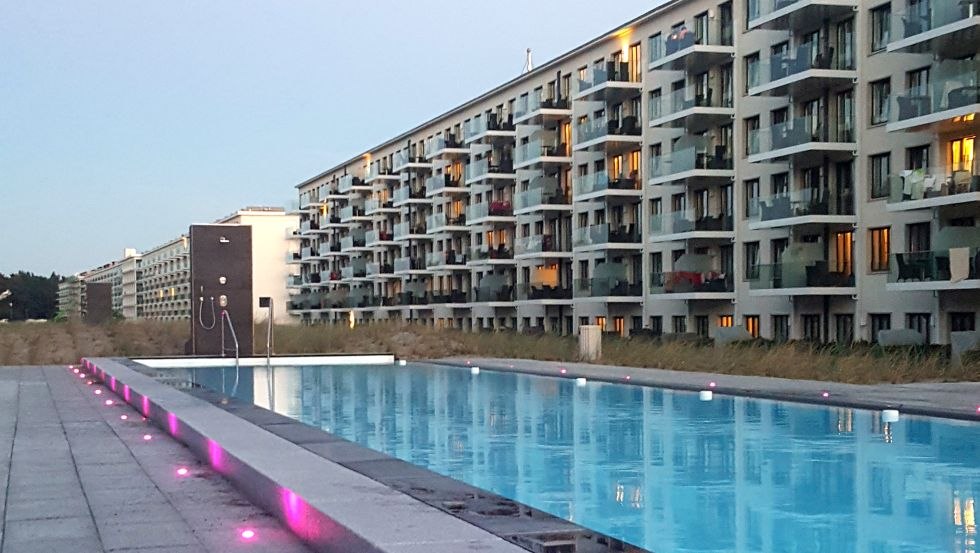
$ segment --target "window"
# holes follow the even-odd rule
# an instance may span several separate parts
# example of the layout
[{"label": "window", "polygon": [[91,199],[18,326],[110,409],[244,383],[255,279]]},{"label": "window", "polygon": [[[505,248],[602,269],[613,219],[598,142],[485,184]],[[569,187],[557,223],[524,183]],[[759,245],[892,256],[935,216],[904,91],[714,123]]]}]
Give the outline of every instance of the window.
[{"label": "window", "polygon": [[910,224],[906,226],[906,244],[908,253],[927,252],[931,249],[931,224],[927,222],[922,223]]},{"label": "window", "polygon": [[925,339],[926,344],[931,343],[930,336],[930,319],[931,317],[929,313],[906,313],[906,328],[919,332]]},{"label": "window", "polygon": [[687,318],[684,316],[673,316],[672,318],[673,332],[677,334],[682,334],[687,332]]},{"label": "window", "polygon": [[720,106],[729,108],[734,106],[733,64],[729,63],[721,67],[719,71],[719,76],[721,93]]},{"label": "window", "polygon": [[887,44],[890,40],[891,13],[890,4],[886,4],[871,10],[871,52],[877,52],[886,49]]},{"label": "window", "polygon": [[758,52],[744,57],[746,76],[746,93],[749,87],[750,88],[761,85],[761,76],[760,57]]},{"label": "window", "polygon": [[801,315],[802,331],[802,339],[809,341],[820,342],[822,334],[821,329],[821,316],[818,314],[806,314]]},{"label": "window", "polygon": [[906,152],[907,162],[906,168],[911,170],[918,169],[927,169],[930,164],[930,145],[917,146],[919,147],[908,148]]},{"label": "window", "polygon": [[847,275],[853,274],[853,232],[839,232],[834,234],[836,251],[835,262],[835,272]]},{"label": "window", "polygon": [[746,154],[751,155],[759,152],[759,138],[760,120],[758,116],[745,119],[746,139]]},{"label": "window", "polygon": [[663,320],[662,316],[650,316],[650,330],[653,335],[657,336],[661,336],[663,333]]},{"label": "window", "polygon": [[744,320],[745,328],[753,338],[758,338],[760,331],[760,317],[757,315],[745,315]]},{"label": "window", "polygon": [[870,83],[870,88],[871,106],[870,113],[871,117],[870,124],[875,125],[887,123],[889,118],[890,92],[890,79],[884,79]]},{"label": "window", "polygon": [[871,258],[870,269],[872,272],[889,271],[890,242],[890,228],[886,227],[882,228],[870,229],[870,248]]},{"label": "window", "polygon": [[848,345],[853,342],[854,332],[854,318],[853,314],[837,314],[835,317],[836,343]]},{"label": "window", "polygon": [[972,312],[950,312],[950,332],[971,332],[976,330],[976,314]]},{"label": "window", "polygon": [[779,196],[788,195],[790,187],[789,174],[784,172],[772,175],[770,183],[772,196]]},{"label": "window", "polygon": [[956,173],[962,172],[966,172],[968,181],[973,173],[973,166],[975,158],[975,137],[971,136],[952,140],[949,144],[950,158],[951,164],[950,169],[954,176],[954,184],[955,182]]},{"label": "window", "polygon": [[890,153],[884,153],[871,156],[869,160],[870,170],[870,193],[872,199],[886,198],[890,194],[888,178],[890,171]]},{"label": "window", "polygon": [[759,248],[759,242],[750,242],[745,244],[745,276],[746,280],[750,280],[758,278]]},{"label": "window", "polygon": [[752,179],[744,182],[745,192],[745,218],[747,219],[752,218],[757,216],[759,212],[759,179]]},{"label": "window", "polygon": [[917,96],[929,96],[930,69],[929,66],[915,70],[906,73],[907,85],[910,94]]},{"label": "window", "polygon": [[695,320],[696,332],[700,337],[705,338],[709,338],[709,320],[708,316],[700,315],[695,316]]},{"label": "window", "polygon": [[785,342],[789,340],[789,315],[772,315],[773,336],[773,340],[777,342]]},{"label": "window", "polygon": [[722,328],[728,328],[734,326],[734,320],[733,315],[720,315],[718,318],[718,326]]},{"label": "window", "polygon": [[869,314],[870,324],[870,333],[871,331],[870,339],[872,343],[878,343],[878,335],[881,330],[891,330],[891,314],[884,313],[886,314]]}]

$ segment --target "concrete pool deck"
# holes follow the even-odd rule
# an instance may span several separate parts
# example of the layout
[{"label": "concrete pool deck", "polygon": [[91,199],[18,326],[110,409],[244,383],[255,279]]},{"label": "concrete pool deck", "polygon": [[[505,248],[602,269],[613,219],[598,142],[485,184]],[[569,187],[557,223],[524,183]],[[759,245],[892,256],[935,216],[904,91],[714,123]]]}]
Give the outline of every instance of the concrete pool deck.
[{"label": "concrete pool deck", "polygon": [[[252,553],[310,553],[308,549],[276,520],[247,501],[230,483],[197,461],[193,453],[155,427],[142,421],[141,415],[109,394],[94,395],[94,388],[63,367],[1,367],[0,372],[0,549],[4,553],[191,553],[245,551]],[[243,529],[253,529],[257,536],[251,541],[241,538]],[[189,475],[180,478],[175,470],[186,466]],[[113,406],[105,406],[105,399],[114,399]]]},{"label": "concrete pool deck", "polygon": [[[566,378],[582,377],[591,380],[692,391],[711,389],[717,394],[758,398],[875,410],[894,409],[910,414],[975,421],[980,420],[980,382],[859,385],[817,381],[796,380],[767,377],[730,375],[568,362],[537,361],[518,359],[467,357],[435,359],[431,362],[459,366],[477,366],[485,369]],[[708,387],[711,382],[716,383],[713,388]]]}]

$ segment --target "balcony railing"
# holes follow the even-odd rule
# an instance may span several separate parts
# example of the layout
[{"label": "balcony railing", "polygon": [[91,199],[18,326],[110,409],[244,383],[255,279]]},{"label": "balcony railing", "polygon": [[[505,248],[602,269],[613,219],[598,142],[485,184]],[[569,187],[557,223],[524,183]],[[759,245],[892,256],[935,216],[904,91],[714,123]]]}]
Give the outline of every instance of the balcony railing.
[{"label": "balcony railing", "polygon": [[365,232],[365,243],[368,245],[375,243],[389,241],[393,241],[394,237],[390,231],[382,230],[372,230]]},{"label": "balcony railing", "polygon": [[507,200],[492,200],[492,201],[473,204],[467,207],[467,212],[466,216],[467,220],[471,222],[488,217],[513,217],[513,205],[511,201]]},{"label": "balcony railing", "polygon": [[501,117],[495,113],[489,113],[469,120],[464,126],[464,139],[469,140],[490,131],[503,132],[516,130],[512,121]]},{"label": "balcony railing", "polygon": [[577,129],[578,142],[582,143],[609,136],[640,136],[642,131],[637,117],[633,115],[629,115],[620,119],[610,119],[606,116],[588,120],[578,124]]},{"label": "balcony railing", "polygon": [[541,140],[531,140],[533,141],[518,145],[515,151],[514,160],[516,164],[522,164],[543,157],[568,157],[571,155],[567,144],[558,144],[560,145],[548,144]]},{"label": "balcony railing", "polygon": [[528,209],[546,205],[569,205],[569,200],[560,188],[532,188],[524,191],[516,193],[514,199],[514,208],[517,210]]},{"label": "balcony railing", "polygon": [[415,270],[420,271],[426,270],[425,261],[424,259],[420,259],[403,257],[394,260],[393,267],[395,272],[403,272]]},{"label": "balcony railing", "polygon": [[446,213],[438,213],[427,217],[426,221],[428,229],[436,229],[451,226],[466,226],[466,216],[462,214],[449,217]]},{"label": "balcony railing", "polygon": [[425,223],[420,223],[403,222],[395,224],[394,228],[394,239],[397,240],[404,238],[410,235],[425,235],[427,231]]},{"label": "balcony railing", "polygon": [[406,185],[403,185],[394,191],[393,196],[393,202],[397,203],[404,202],[411,200],[422,200],[426,199],[426,191],[425,187],[420,187],[414,189]]},{"label": "balcony railing", "polygon": [[394,172],[390,169],[392,168],[386,166],[380,167],[376,164],[371,164],[368,175],[368,179],[373,179],[384,176],[394,176]]},{"label": "balcony railing", "polygon": [[625,177],[621,175],[611,180],[606,171],[600,171],[595,173],[579,176],[573,178],[573,186],[574,194],[577,196],[608,190],[639,190],[639,182],[637,178],[633,177]]},{"label": "balcony railing", "polygon": [[690,210],[655,215],[651,217],[650,233],[655,236],[695,232],[729,232],[734,230],[733,218],[729,215],[711,215]]},{"label": "balcony railing", "polygon": [[439,266],[462,266],[466,264],[468,260],[466,254],[458,253],[454,250],[449,250],[445,251],[432,252],[427,255],[426,262],[428,268]]},{"label": "balcony railing", "polygon": [[889,283],[942,282],[951,281],[954,277],[952,270],[956,263],[951,264],[951,259],[961,255],[965,262],[964,273],[958,276],[957,280],[968,279],[972,280],[980,278],[980,247],[908,253],[891,254]]},{"label": "balcony railing", "polygon": [[514,164],[513,159],[506,158],[502,159],[498,162],[491,163],[489,159],[484,158],[469,164],[464,167],[464,181],[468,181],[486,176],[490,174],[510,174],[514,173]]},{"label": "balcony railing", "polygon": [[965,165],[951,172],[947,167],[928,168],[908,170],[889,177],[889,186],[890,190],[889,203],[896,203],[954,196],[963,194],[980,192],[980,171],[976,170],[972,164]]},{"label": "balcony railing", "polygon": [[642,284],[631,282],[627,279],[623,278],[609,277],[596,277],[598,278],[580,279],[574,280],[575,297],[622,297],[639,296],[643,295]]},{"label": "balcony railing", "polygon": [[372,198],[365,201],[364,209],[364,213],[371,213],[377,211],[381,209],[387,209],[392,208],[392,200],[388,199]]},{"label": "balcony railing", "polygon": [[528,115],[543,109],[569,109],[569,104],[567,99],[561,99],[545,98],[542,91],[537,91],[518,98],[515,108],[515,118],[522,118]]},{"label": "balcony railing", "polygon": [[731,153],[723,146],[718,146],[713,153],[703,149],[691,147],[651,157],[650,162],[651,177],[655,179],[696,170],[733,170],[734,165]]},{"label": "balcony railing", "polygon": [[489,246],[483,245],[473,246],[470,250],[470,261],[476,261],[499,260],[509,260],[513,259],[514,249],[505,244],[500,244],[496,246]]},{"label": "balcony railing", "polygon": [[391,275],[394,271],[392,264],[384,263],[370,262],[366,264],[366,273],[368,276]]},{"label": "balcony railing", "polygon": [[748,67],[747,76],[749,89],[764,86],[776,81],[811,70],[855,70],[855,62],[853,54],[853,47],[848,48],[849,52],[838,52],[832,47],[825,49],[821,48],[819,44],[809,42],[798,45],[793,53],[775,54]]},{"label": "balcony railing", "polygon": [[429,156],[433,156],[438,154],[444,150],[451,149],[464,149],[467,147],[451,133],[447,136],[436,136],[429,138],[426,142],[426,151]]},{"label": "balcony railing", "polygon": [[[756,20],[765,18],[777,11],[796,5],[803,7],[807,5],[803,0],[748,0],[747,19],[750,25]],[[831,6],[837,6],[841,4],[832,1]],[[819,0],[812,3],[819,3]],[[846,4],[842,6],[847,8]]]},{"label": "balcony railing", "polygon": [[650,286],[650,294],[703,293],[729,293],[734,292],[734,281],[731,275],[714,271],[704,272],[675,271],[669,272],[654,273],[651,277]]},{"label": "balcony railing", "polygon": [[776,124],[764,129],[750,130],[747,137],[749,155],[755,155],[782,149],[813,143],[826,143],[830,142],[851,143],[855,142],[853,121],[842,121],[832,128],[824,123],[823,118],[815,117],[799,117],[786,122]]},{"label": "balcony railing", "polygon": [[444,174],[434,175],[426,179],[425,185],[427,194],[436,194],[441,191],[448,188],[462,188],[466,185],[459,179],[454,179],[449,173]]},{"label": "balcony railing", "polygon": [[659,34],[649,39],[649,46],[651,65],[656,65],[664,58],[698,46],[733,46],[733,27],[730,21],[724,26],[721,19],[705,19],[700,21],[695,19],[693,29],[683,28],[671,31],[664,36]]},{"label": "balcony railing", "polygon": [[891,28],[897,37],[910,38],[975,16],[980,15],[980,3],[975,0],[934,0],[921,2],[915,6],[902,11],[894,10],[892,14],[892,23]]},{"label": "balcony railing", "polygon": [[363,180],[359,177],[348,174],[341,177],[339,181],[338,190],[341,194],[349,193],[351,191],[356,187],[360,187],[364,186]]},{"label": "balcony railing", "polygon": [[571,300],[573,296],[572,288],[568,286],[557,285],[535,284],[522,283],[517,285],[516,300],[521,301],[548,300]]},{"label": "balcony railing", "polygon": [[757,202],[757,208],[750,209],[756,221],[770,221],[797,217],[827,215],[834,215],[851,216],[855,214],[853,194],[834,194],[829,189],[807,188],[760,198]]},{"label": "balcony railing", "polygon": [[425,153],[420,142],[418,145],[418,150],[414,152],[403,150],[396,153],[393,158],[393,168],[396,169],[404,168],[410,164],[425,164],[429,163],[425,159]]},{"label": "balcony railing", "polygon": [[967,61],[965,62],[945,62],[934,67],[931,76],[931,82],[927,85],[916,87],[902,92],[894,96],[890,114],[890,122],[895,123],[943,112],[980,103],[980,62]]},{"label": "balcony railing", "polygon": [[533,235],[522,237],[515,239],[515,250],[518,255],[532,254],[550,252],[559,252],[564,251],[561,247],[560,241],[553,235]]},{"label": "balcony railing", "polygon": [[515,301],[514,289],[507,284],[502,286],[498,286],[474,289],[473,295],[476,302],[511,302]]},{"label": "balcony railing", "polygon": [[636,244],[640,243],[640,234],[636,224],[630,224],[612,227],[607,224],[601,224],[580,228],[575,229],[573,240],[573,247],[582,247],[606,244]]},{"label": "balcony railing", "polygon": [[630,70],[630,64],[625,62],[607,62],[603,65],[590,67],[583,78],[578,79],[577,84],[577,92],[582,92],[596,87],[609,82],[634,82],[638,83],[641,81]]},{"label": "balcony railing", "polygon": [[333,253],[339,253],[341,250],[341,243],[333,243],[325,242],[320,244],[318,248],[318,252],[319,256],[324,257],[329,255]]},{"label": "balcony railing", "polygon": [[686,87],[650,100],[649,105],[649,117],[651,121],[673,114],[695,108],[733,108],[733,97],[724,98],[716,94],[715,89],[699,90],[693,87]]},{"label": "balcony railing", "polygon": [[354,248],[360,248],[365,247],[366,241],[366,233],[361,232],[360,235],[352,235],[341,238],[340,247],[343,250]]},{"label": "balcony railing", "polygon": [[286,279],[286,283],[287,287],[298,287],[303,285],[303,277],[300,275],[287,275]]},{"label": "balcony railing", "polygon": [[855,286],[854,274],[849,270],[843,271],[832,270],[826,261],[796,261],[777,264],[758,265],[752,268],[750,282],[750,289],[785,289],[808,288],[849,288]]},{"label": "balcony railing", "polygon": [[366,211],[365,206],[359,206],[351,205],[343,207],[340,211],[340,220],[342,221],[349,220],[355,217],[361,217],[365,216]]}]

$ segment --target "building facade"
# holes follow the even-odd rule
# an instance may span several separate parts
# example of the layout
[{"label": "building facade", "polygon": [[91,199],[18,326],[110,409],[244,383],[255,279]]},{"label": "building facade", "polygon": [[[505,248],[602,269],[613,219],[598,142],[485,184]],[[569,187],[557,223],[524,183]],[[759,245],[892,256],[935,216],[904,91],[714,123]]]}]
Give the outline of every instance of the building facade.
[{"label": "building facade", "polygon": [[77,320],[81,318],[84,299],[84,284],[79,275],[74,275],[63,278],[58,285],[58,316],[70,320]]},{"label": "building facade", "polygon": [[975,3],[919,0],[750,0],[746,2],[674,0],[549,63],[298,185],[301,252],[288,260],[302,269],[290,307],[306,321],[405,319],[463,328],[503,328],[574,332],[580,324],[600,324],[609,332],[695,333],[711,337],[717,328],[740,325],[755,335],[778,340],[873,341],[881,329],[912,328],[934,343],[948,343],[950,331],[975,330],[979,306],[980,176],[974,151],[980,108],[980,20]]},{"label": "building facade", "polygon": [[174,320],[189,320],[191,316],[191,302],[193,294],[190,289],[190,268],[189,239],[185,233],[178,237],[143,253],[137,271],[137,302],[136,319]]}]

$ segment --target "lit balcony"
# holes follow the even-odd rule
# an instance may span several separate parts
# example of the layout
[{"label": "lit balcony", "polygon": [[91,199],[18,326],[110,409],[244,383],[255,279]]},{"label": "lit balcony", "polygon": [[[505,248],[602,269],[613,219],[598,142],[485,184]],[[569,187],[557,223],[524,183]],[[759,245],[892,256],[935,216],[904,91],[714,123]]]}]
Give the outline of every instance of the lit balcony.
[{"label": "lit balcony", "polygon": [[410,204],[423,204],[428,205],[432,203],[432,198],[426,196],[426,189],[424,186],[418,187],[411,187],[406,184],[404,184],[394,191],[392,198],[394,207],[399,207]]},{"label": "lit balcony", "polygon": [[891,108],[887,131],[913,130],[918,131],[928,130],[940,133],[952,132],[962,129],[976,128],[977,116],[980,112],[980,62],[971,60],[965,61],[947,61],[933,65],[930,71],[930,84],[911,89],[895,95]]},{"label": "lit balcony", "polygon": [[514,116],[515,124],[523,124],[561,119],[571,117],[572,112],[567,98],[559,99],[545,98],[540,90],[519,98],[516,104]]},{"label": "lit balcony", "polygon": [[831,47],[825,50],[815,43],[804,43],[796,46],[795,51],[785,54],[775,54],[754,64],[747,69],[748,96],[796,96],[817,90],[852,84],[857,78],[853,57],[847,56]]},{"label": "lit balcony", "polygon": [[830,190],[818,188],[806,188],[772,196],[760,198],[755,206],[750,206],[749,229],[756,230],[813,224],[824,225],[852,225],[857,223],[854,208],[853,194],[834,194]]},{"label": "lit balcony", "polygon": [[954,290],[980,290],[980,247],[964,247],[935,251],[892,254],[890,260],[890,271],[887,286],[888,291],[931,291],[938,292]]},{"label": "lit balcony", "polygon": [[374,197],[365,201],[364,206],[364,213],[369,219],[373,219],[372,215],[391,214],[398,213],[401,211],[398,208],[394,207],[392,199],[383,199],[378,197]]},{"label": "lit balcony", "polygon": [[650,293],[654,300],[686,300],[727,301],[734,300],[734,280],[730,274],[726,274],[711,270],[701,271],[676,271],[651,274]]},{"label": "lit balcony", "polygon": [[776,124],[768,128],[749,131],[747,138],[748,142],[748,152],[747,161],[751,163],[770,162],[789,159],[806,165],[828,159],[839,161],[853,157],[857,150],[853,121],[843,121],[834,126],[825,125],[822,117],[801,117],[785,122]]},{"label": "lit balcony", "polygon": [[575,201],[582,201],[610,197],[620,197],[632,200],[641,198],[642,192],[638,178],[620,176],[610,179],[606,170],[581,176],[573,177],[573,190]]},{"label": "lit balcony", "polygon": [[467,207],[466,216],[466,221],[468,225],[498,224],[512,224],[516,222],[513,209],[513,204],[508,200],[492,200],[492,201],[473,204]]},{"label": "lit balcony", "polygon": [[446,195],[465,194],[470,191],[459,178],[454,179],[452,175],[445,173],[443,174],[433,175],[426,180],[425,187],[425,193],[427,197],[434,197],[440,195]]},{"label": "lit balcony", "polygon": [[512,180],[516,179],[516,175],[512,159],[503,159],[498,162],[491,163],[490,159],[484,158],[471,163],[465,166],[464,171],[464,181],[466,185],[470,185],[478,183],[485,180]]},{"label": "lit balcony", "polygon": [[936,208],[946,206],[970,204],[980,205],[980,172],[970,163],[952,171],[945,167],[908,170],[889,177],[890,192],[887,209],[894,212]]},{"label": "lit balcony", "polygon": [[783,30],[795,30],[810,25],[814,22],[832,20],[856,10],[858,5],[858,0],[748,0],[748,29]]},{"label": "lit balcony", "polygon": [[600,101],[613,102],[637,96],[641,94],[643,86],[641,76],[638,71],[631,71],[630,63],[609,61],[600,66],[593,66],[588,69],[584,78],[578,79],[577,86],[573,99],[577,101]]},{"label": "lit balcony", "polygon": [[439,251],[428,254],[426,258],[426,265],[428,269],[435,271],[440,271],[444,272],[451,271],[468,271],[467,262],[467,256],[461,253],[457,253],[452,249],[447,251]]},{"label": "lit balcony", "polygon": [[545,235],[532,235],[515,239],[515,259],[522,259],[545,258],[572,258],[572,253],[571,249],[567,247],[567,238],[565,245],[553,235],[547,234]]},{"label": "lit balcony", "polygon": [[733,218],[729,215],[711,215],[703,213],[699,213],[694,209],[651,216],[650,226],[650,242],[663,242],[698,239],[702,240],[730,240],[734,238]]},{"label": "lit balcony", "polygon": [[723,98],[712,88],[701,91],[693,87],[686,87],[658,97],[651,97],[649,104],[649,127],[660,127],[685,128],[690,132],[698,132],[731,121],[735,113],[732,98]]},{"label": "lit balcony", "polygon": [[470,149],[461,142],[451,133],[446,136],[436,136],[428,139],[426,143],[426,159],[431,160],[440,157],[451,159],[464,157],[470,155]]},{"label": "lit balcony", "polygon": [[561,144],[555,145],[553,141],[547,142],[541,139],[535,139],[526,143],[518,145],[515,150],[514,161],[514,167],[518,169],[534,166],[542,166],[560,164],[570,164],[572,161],[571,153],[567,144]]},{"label": "lit balcony", "polygon": [[419,171],[430,170],[434,165],[422,155],[418,155],[402,150],[395,154],[393,160],[393,172],[398,173],[405,171]]},{"label": "lit balcony", "polygon": [[755,267],[749,280],[751,296],[826,296],[830,295],[849,296],[856,295],[855,280],[852,271],[836,271],[824,260],[815,259],[807,261],[802,260],[788,261],[778,264],[760,265]]},{"label": "lit balcony", "polygon": [[372,190],[372,186],[366,183],[359,177],[348,174],[343,176],[339,179],[338,190],[339,194],[347,194],[353,192],[368,192]]},{"label": "lit balcony", "polygon": [[418,259],[406,257],[402,257],[395,260],[393,264],[394,273],[400,275],[422,275],[429,274],[432,272],[426,268],[426,264],[424,259]]},{"label": "lit balcony", "polygon": [[419,222],[420,223],[402,222],[394,226],[394,241],[419,240],[431,240],[432,236],[427,234],[427,229],[425,223]]},{"label": "lit balcony", "polygon": [[464,126],[464,142],[468,143],[485,138],[492,141],[505,140],[513,139],[516,135],[516,129],[512,120],[503,120],[495,113],[489,113],[474,118],[466,122]]},{"label": "lit balcony", "polygon": [[515,263],[514,258],[514,249],[503,242],[495,246],[491,245],[479,245],[471,247],[467,264],[471,266],[492,265],[512,265]]},{"label": "lit balcony", "polygon": [[561,188],[556,177],[548,177],[540,176],[531,181],[530,186],[527,190],[516,193],[514,197],[514,215],[528,214],[541,211],[571,211],[572,207],[569,198]]},{"label": "lit balcony", "polygon": [[695,70],[699,72],[710,66],[722,63],[733,58],[735,54],[732,24],[730,20],[725,26],[719,18],[705,18],[695,21],[694,29],[684,28],[668,32],[666,36],[656,35],[649,40],[650,61],[649,70]]},{"label": "lit balcony", "polygon": [[576,251],[591,251],[603,249],[638,250],[642,248],[639,229],[637,224],[631,224],[619,225],[599,224],[586,227],[576,228],[573,235],[573,246]]},{"label": "lit balcony", "polygon": [[528,283],[522,283],[517,285],[516,296],[516,301],[521,302],[527,302],[547,305],[552,304],[570,304],[573,298],[573,291],[570,286],[554,285],[539,283],[530,284]]},{"label": "lit balcony", "polygon": [[977,52],[977,45],[980,40],[980,0],[933,0],[921,2],[902,11],[894,8],[891,29],[893,40],[887,46],[888,52],[925,53],[934,55],[941,59],[959,59]]},{"label": "lit balcony", "polygon": [[470,230],[466,225],[466,216],[462,214],[448,217],[446,213],[436,213],[426,218],[428,232],[432,234],[457,232],[458,233],[466,233]]},{"label": "lit balcony", "polygon": [[368,175],[365,179],[365,184],[374,184],[375,182],[392,181],[397,181],[400,179],[400,175],[387,167],[380,167],[376,164],[371,164]]},{"label": "lit balcony", "polygon": [[622,120],[610,119],[606,116],[587,120],[578,124],[576,128],[576,141],[573,148],[576,151],[605,151],[609,153],[614,153],[634,149],[643,142],[642,131],[638,117],[633,115],[622,117]]},{"label": "lit balcony", "polygon": [[[706,146],[701,147],[689,146],[664,154],[650,158],[650,176],[649,185],[663,185],[667,184],[682,185],[690,183],[706,184],[730,182],[735,176],[733,159],[730,152],[723,146],[715,146],[713,153],[710,147]],[[683,146],[679,140],[674,147]]]}]

